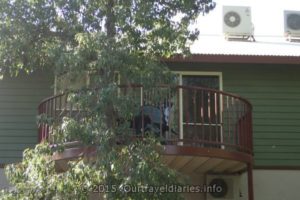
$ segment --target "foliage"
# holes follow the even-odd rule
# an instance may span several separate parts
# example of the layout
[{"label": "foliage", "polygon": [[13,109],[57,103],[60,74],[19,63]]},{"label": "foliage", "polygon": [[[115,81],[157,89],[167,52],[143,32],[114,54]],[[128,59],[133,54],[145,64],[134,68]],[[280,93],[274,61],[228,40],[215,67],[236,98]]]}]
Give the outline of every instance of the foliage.
[{"label": "foliage", "polygon": [[16,199],[20,200],[35,199],[88,199],[91,195],[98,196],[104,196],[109,199],[182,199],[177,194],[136,192],[134,187],[151,186],[161,186],[162,183],[171,185],[177,182],[177,176],[176,172],[170,170],[159,161],[159,153],[152,150],[158,145],[150,138],[145,142],[137,141],[125,146],[114,146],[109,154],[102,154],[95,164],[91,165],[89,158],[83,156],[75,161],[69,162],[67,171],[63,173],[57,173],[55,170],[55,162],[48,158],[53,154],[53,150],[45,143],[37,145],[34,149],[29,149],[24,152],[24,158],[22,163],[8,166],[6,170],[9,180],[15,187],[9,193],[2,191],[1,195],[1,199],[5,200]]},{"label": "foliage", "polygon": [[[122,43],[131,51],[139,52],[143,54],[165,56],[177,51],[188,51],[186,44],[186,40],[195,40],[199,32],[198,30],[189,30],[188,27],[191,21],[194,21],[201,12],[208,12],[216,5],[210,0],[186,0],[174,1],[166,0],[162,1],[158,0],[151,0],[147,1],[137,0],[99,0],[95,1],[87,0],[27,0],[23,1],[19,0],[10,1],[0,0],[0,19],[1,23],[0,36],[0,45],[1,49],[0,54],[1,69],[16,72],[21,68],[25,69],[28,72],[41,67],[59,67],[74,66],[72,58],[81,47],[79,43],[82,38],[87,37],[92,33],[96,34],[103,33],[109,37],[114,36],[114,42]],[[74,61],[78,64],[82,64],[79,59]],[[109,44],[113,41],[104,39]],[[90,55],[92,60],[93,55],[91,50]],[[78,34],[82,36],[79,39]]]},{"label": "foliage", "polygon": [[[161,144],[154,139],[146,137],[143,141],[130,140],[129,120],[138,113],[140,101],[134,84],[140,84],[144,86],[145,91],[153,91],[154,85],[174,82],[174,77],[163,63],[158,62],[161,56],[168,57],[175,53],[188,53],[189,49],[187,43],[197,38],[199,31],[189,28],[189,24],[196,20],[199,14],[208,12],[214,8],[215,3],[210,0],[146,0],[0,0],[0,68],[2,74],[9,73],[16,76],[20,70],[30,73],[40,69],[51,69],[55,75],[68,74],[75,77],[81,77],[88,72],[91,84],[76,91],[71,91],[68,96],[68,101],[76,105],[84,114],[79,118],[70,117],[56,121],[40,115],[40,120],[44,120],[53,126],[53,141],[59,148],[54,147],[46,142],[24,152],[24,157],[21,163],[7,166],[7,173],[10,181],[14,186],[13,190],[0,193],[2,199],[88,199],[89,191],[99,184],[110,186],[115,185],[119,188],[126,184],[143,186],[150,185],[179,184],[178,175],[173,171],[161,163],[158,148]],[[92,147],[96,149],[96,153],[92,158],[87,155],[83,155],[68,163],[68,170],[57,174],[55,162],[50,158],[63,150],[67,141],[80,140],[85,147]],[[118,189],[116,192],[106,192],[101,195],[108,199],[181,199],[180,195],[175,193],[125,193]],[[116,81],[116,73],[120,78],[120,82],[129,86],[125,94]]]}]

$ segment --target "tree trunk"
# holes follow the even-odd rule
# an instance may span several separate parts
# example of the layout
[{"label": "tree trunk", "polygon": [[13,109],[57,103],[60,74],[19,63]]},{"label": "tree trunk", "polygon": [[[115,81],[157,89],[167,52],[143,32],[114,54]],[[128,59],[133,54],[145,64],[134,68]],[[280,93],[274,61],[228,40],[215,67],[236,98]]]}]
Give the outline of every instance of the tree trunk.
[{"label": "tree trunk", "polygon": [[107,35],[109,38],[113,38],[114,37],[116,33],[115,20],[115,14],[113,8],[114,10],[114,0],[108,0],[107,3],[107,16],[106,27]]},{"label": "tree trunk", "polygon": [[[114,0],[107,0],[106,10],[107,16],[106,22],[105,27],[106,25],[106,30],[107,36],[109,40],[113,40],[115,35],[116,35],[115,18],[114,8],[115,4]],[[111,130],[115,129],[116,123],[116,116],[113,104],[112,102],[108,103],[105,114],[106,116],[106,123],[107,127]],[[114,73],[112,72],[105,72],[104,75],[106,79],[108,85],[112,80],[113,82],[113,77]],[[109,67],[108,68],[107,70],[111,70],[113,68]]]}]

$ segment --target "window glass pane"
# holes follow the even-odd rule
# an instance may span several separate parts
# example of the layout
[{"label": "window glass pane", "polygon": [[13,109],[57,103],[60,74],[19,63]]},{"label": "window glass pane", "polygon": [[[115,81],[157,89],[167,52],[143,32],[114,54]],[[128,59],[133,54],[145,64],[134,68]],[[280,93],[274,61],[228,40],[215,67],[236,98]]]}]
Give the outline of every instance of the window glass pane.
[{"label": "window glass pane", "polygon": [[191,86],[206,87],[214,89],[219,89],[219,77],[217,76],[209,76],[191,75],[183,75],[182,78],[182,84],[185,85]]}]

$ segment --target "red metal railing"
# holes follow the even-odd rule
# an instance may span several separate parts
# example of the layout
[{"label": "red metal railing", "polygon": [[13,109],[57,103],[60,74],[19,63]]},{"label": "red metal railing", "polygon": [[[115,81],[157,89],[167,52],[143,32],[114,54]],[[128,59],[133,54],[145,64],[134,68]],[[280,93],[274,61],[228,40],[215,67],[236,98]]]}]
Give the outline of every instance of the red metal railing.
[{"label": "red metal railing", "polygon": [[[137,92],[129,94],[134,94],[140,101],[140,111],[132,120],[131,127],[134,134],[143,135],[145,131],[150,130],[163,140],[163,144],[203,147],[225,149],[229,151],[240,151],[252,154],[252,106],[247,100],[238,96],[226,93],[221,91],[205,88],[189,86],[178,86],[174,87],[168,86],[160,86],[146,91],[140,86],[131,86],[130,88],[121,85],[119,95],[129,95],[128,90],[134,88]],[[49,120],[41,120],[39,124],[39,141],[46,139],[50,141],[53,130],[53,123],[61,123],[64,117],[70,117],[78,120],[84,116],[84,112],[75,105],[68,101],[68,94],[61,94],[46,99],[42,101],[38,108],[40,116]]]}]

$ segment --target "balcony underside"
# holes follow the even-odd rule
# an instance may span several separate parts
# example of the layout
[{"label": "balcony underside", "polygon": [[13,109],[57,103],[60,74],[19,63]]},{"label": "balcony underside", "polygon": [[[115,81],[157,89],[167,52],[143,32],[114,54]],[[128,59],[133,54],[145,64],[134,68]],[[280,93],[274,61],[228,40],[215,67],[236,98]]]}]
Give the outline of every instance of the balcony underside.
[{"label": "balcony underside", "polygon": [[193,147],[171,146],[165,146],[165,149],[162,155],[163,162],[167,164],[170,167],[182,173],[186,174],[190,174],[194,173],[198,174],[213,173],[226,173],[231,174],[241,172],[247,169],[247,163],[252,163],[253,159],[251,155],[244,153],[236,152],[232,152],[221,149],[216,149]]},{"label": "balcony underside", "polygon": [[[228,151],[224,149],[217,149],[197,147],[191,147],[171,145],[163,145],[161,151],[161,157],[163,162],[170,167],[184,174],[191,174],[195,173],[199,174],[212,173],[223,173],[232,174],[241,172],[246,170],[248,163],[252,163],[253,159],[252,156],[246,153]],[[84,147],[80,146],[76,147],[66,148],[64,152],[55,154],[52,159],[56,161],[56,168],[58,172],[62,172],[67,170],[67,162],[71,160],[79,157],[84,155],[93,158],[95,155],[96,151],[94,147]]]}]

